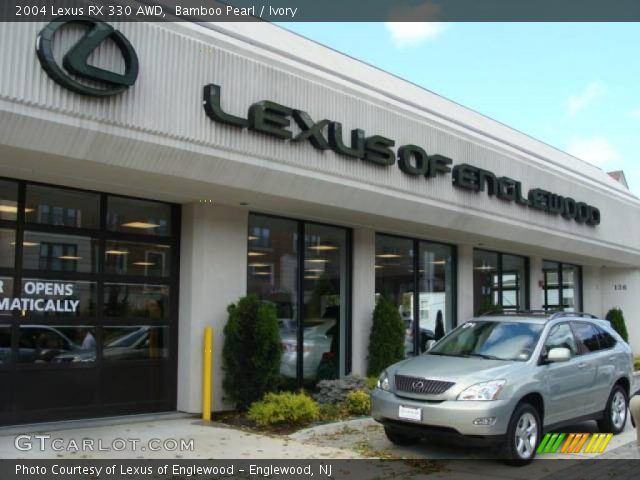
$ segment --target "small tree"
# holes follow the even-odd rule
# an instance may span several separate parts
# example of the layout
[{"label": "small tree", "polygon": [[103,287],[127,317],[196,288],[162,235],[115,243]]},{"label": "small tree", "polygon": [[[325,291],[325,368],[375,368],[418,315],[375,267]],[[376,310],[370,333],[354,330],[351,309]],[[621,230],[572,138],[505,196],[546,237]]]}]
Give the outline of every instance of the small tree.
[{"label": "small tree", "polygon": [[386,367],[403,359],[404,355],[405,327],[401,317],[396,306],[388,301],[382,296],[378,301],[373,313],[373,322],[369,342],[368,375],[379,375]]},{"label": "small tree", "polygon": [[228,306],[229,319],[224,329],[223,363],[223,388],[229,399],[233,401],[238,409],[245,410],[252,402],[262,399],[265,393],[276,390],[279,382],[279,371],[282,352],[276,310],[273,305],[262,303],[256,295],[249,295]]},{"label": "small tree", "polygon": [[610,322],[613,329],[622,337],[625,342],[628,342],[628,334],[622,310],[618,308],[613,308],[608,311],[606,315],[606,319]]}]

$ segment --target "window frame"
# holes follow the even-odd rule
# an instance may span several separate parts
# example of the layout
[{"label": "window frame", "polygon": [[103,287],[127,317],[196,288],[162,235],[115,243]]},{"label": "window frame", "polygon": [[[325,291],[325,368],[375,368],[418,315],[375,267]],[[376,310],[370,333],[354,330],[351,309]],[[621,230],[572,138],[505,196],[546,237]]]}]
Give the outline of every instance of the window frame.
[{"label": "window frame", "polygon": [[[376,253],[376,248],[378,236],[384,236],[404,240],[408,240],[412,242],[413,256],[413,261],[412,265],[413,271],[413,298],[412,305],[414,316],[418,315],[418,321],[412,321],[413,339],[413,356],[419,355],[420,349],[420,324],[419,320],[420,304],[420,255],[421,251],[420,246],[421,242],[436,244],[451,248],[451,253],[452,265],[451,269],[452,299],[452,310],[451,314],[452,321],[451,330],[445,334],[445,337],[458,326],[457,306],[458,284],[457,278],[458,256],[458,249],[457,245],[420,237],[410,237],[393,233],[389,233],[382,231],[376,231],[374,242],[374,256]],[[374,286],[374,295],[377,293]]]},{"label": "window frame", "polygon": [[[298,318],[296,330],[296,339],[298,347],[304,344],[304,325],[305,263],[305,225],[314,225],[342,229],[346,235],[346,245],[345,294],[345,346],[344,357],[341,361],[346,376],[352,373],[352,347],[353,287],[352,283],[353,273],[353,230],[349,227],[310,220],[277,215],[251,210],[247,215],[283,220],[295,223],[296,244],[297,254],[296,258],[297,278],[297,287],[296,296],[298,311]],[[303,360],[304,352],[302,348],[297,348],[296,373],[296,383],[299,388],[304,388]],[[272,235],[270,231],[269,240],[269,246],[259,245],[254,248],[259,250],[271,248]],[[247,245],[249,236],[253,235],[250,224],[250,220],[247,220]],[[247,255],[245,269],[249,275],[249,258]],[[245,289],[249,293],[249,281]]]},{"label": "window frame", "polygon": [[[563,300],[564,298],[564,290],[565,286],[564,282],[563,273],[565,266],[576,268],[578,273],[578,285],[573,287],[579,294],[579,304],[575,306],[574,311],[578,312],[583,311],[583,270],[581,265],[557,261],[556,260],[542,259],[542,270],[544,286],[543,289],[544,295],[542,308],[547,311],[562,307],[562,311],[566,311]],[[547,273],[544,267],[545,262],[555,264],[557,268],[558,278],[558,285],[557,289],[558,293],[558,304],[549,304],[548,300],[548,296]]]},{"label": "window frame", "polygon": [[[516,309],[509,308],[505,311],[516,311],[528,310],[530,307],[530,258],[526,256],[512,253],[483,248],[473,248],[473,261],[475,261],[475,253],[478,251],[497,255],[497,270],[495,274],[497,277],[497,288],[494,289],[492,281],[492,297],[495,290],[498,294],[498,303],[496,306],[505,310],[503,303],[503,274],[513,272],[512,270],[504,271],[503,266],[503,257],[506,255],[523,259],[524,261],[524,305],[519,302]],[[516,288],[520,288],[521,282],[516,280]],[[474,317],[476,312],[475,302],[475,298],[473,299],[474,309]],[[514,291],[519,292],[513,288],[508,288],[508,291]],[[475,294],[475,284],[473,290]]]},{"label": "window frame", "polygon": [[[177,370],[177,356],[179,313],[179,284],[181,205],[168,202],[37,182],[0,177],[0,179],[18,184],[17,213],[15,220],[0,220],[0,228],[9,228],[15,230],[15,241],[14,264],[12,268],[0,268],[0,277],[13,277],[13,292],[4,293],[9,296],[22,297],[22,280],[36,278],[43,281],[83,281],[96,282],[96,314],[92,316],[52,316],[48,318],[21,317],[17,311],[0,319],[0,323],[11,325],[11,356],[8,365],[0,365],[1,370],[8,368],[19,371],[54,369],[82,369],[91,368],[99,370],[103,367],[103,329],[110,326],[127,324],[138,325],[146,323],[152,326],[165,326],[169,327],[167,345],[169,352],[168,358],[136,361],[124,361],[123,365],[139,364],[144,366],[163,363],[171,370]],[[30,364],[19,362],[19,328],[21,324],[69,327],[88,325],[96,329],[96,361],[85,364],[81,362],[60,365],[48,363]],[[97,264],[94,272],[77,272],[33,269],[23,267],[24,237],[26,232],[81,236],[97,242]],[[95,228],[90,228],[27,222],[25,213],[27,189],[30,185],[99,196],[99,225]],[[169,286],[169,313],[166,319],[156,320],[122,317],[107,317],[104,313],[104,299],[105,285],[110,283]],[[170,245],[170,275],[162,277],[107,273],[105,267],[105,257],[106,243],[111,240],[115,241]],[[171,227],[167,236],[109,230],[106,223],[108,199],[113,197],[152,202],[169,206]],[[109,368],[122,364],[118,361],[108,361]]]}]

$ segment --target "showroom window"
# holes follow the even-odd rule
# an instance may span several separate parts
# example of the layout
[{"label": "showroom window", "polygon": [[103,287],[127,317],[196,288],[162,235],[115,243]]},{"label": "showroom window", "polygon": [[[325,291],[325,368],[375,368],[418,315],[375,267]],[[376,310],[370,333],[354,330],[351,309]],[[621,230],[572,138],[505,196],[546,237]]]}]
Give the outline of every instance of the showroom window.
[{"label": "showroom window", "polygon": [[[177,324],[177,277],[180,206],[165,203],[68,188],[2,179],[0,183],[0,367],[6,370],[17,369],[20,374],[8,376],[10,384],[3,383],[3,390],[11,392],[9,410],[0,414],[0,424],[19,421],[56,419],[55,404],[65,408],[64,418],[96,415],[116,411],[127,413],[174,409],[175,405]],[[36,385],[47,391],[47,403],[33,402]]]},{"label": "showroom window", "polygon": [[474,254],[474,312],[476,316],[493,311],[513,311],[526,310],[529,305],[528,293],[529,271],[528,258],[504,253],[475,249]]},{"label": "showroom window", "polygon": [[542,303],[544,310],[559,311],[582,311],[582,270],[580,266],[573,265],[559,262],[544,260],[543,265]]},{"label": "showroom window", "polygon": [[350,318],[351,231],[344,228],[251,213],[249,218],[247,264],[247,293],[253,293],[276,307],[283,353],[280,370],[283,384],[295,388],[301,386],[313,386],[318,380],[338,378],[350,372],[349,330]]},{"label": "showroom window", "polygon": [[383,297],[397,306],[405,326],[405,355],[410,356],[425,351],[430,340],[438,340],[452,329],[456,324],[455,309],[455,250],[453,246],[438,243],[382,234],[376,234],[375,285],[376,299]]}]

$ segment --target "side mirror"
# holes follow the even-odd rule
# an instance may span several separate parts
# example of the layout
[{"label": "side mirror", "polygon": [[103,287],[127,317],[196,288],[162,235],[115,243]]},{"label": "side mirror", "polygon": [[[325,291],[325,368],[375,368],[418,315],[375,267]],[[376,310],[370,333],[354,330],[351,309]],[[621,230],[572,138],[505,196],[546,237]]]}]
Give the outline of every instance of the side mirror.
[{"label": "side mirror", "polygon": [[548,353],[546,360],[552,363],[561,362],[565,362],[571,359],[571,351],[567,348],[561,347],[552,348]]},{"label": "side mirror", "polygon": [[436,340],[435,340],[432,339],[427,341],[425,347],[425,351],[428,351],[437,343]]}]

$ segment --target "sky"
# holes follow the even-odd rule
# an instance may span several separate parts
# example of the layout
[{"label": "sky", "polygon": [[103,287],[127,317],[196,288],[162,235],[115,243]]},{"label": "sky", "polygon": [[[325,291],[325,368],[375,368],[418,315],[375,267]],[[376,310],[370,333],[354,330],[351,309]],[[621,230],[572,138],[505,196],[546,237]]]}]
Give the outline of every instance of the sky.
[{"label": "sky", "polygon": [[598,166],[604,171],[623,170],[632,192],[640,197],[640,64],[636,47],[640,44],[640,23],[329,23],[297,23],[279,24],[290,30],[403,78]]}]

